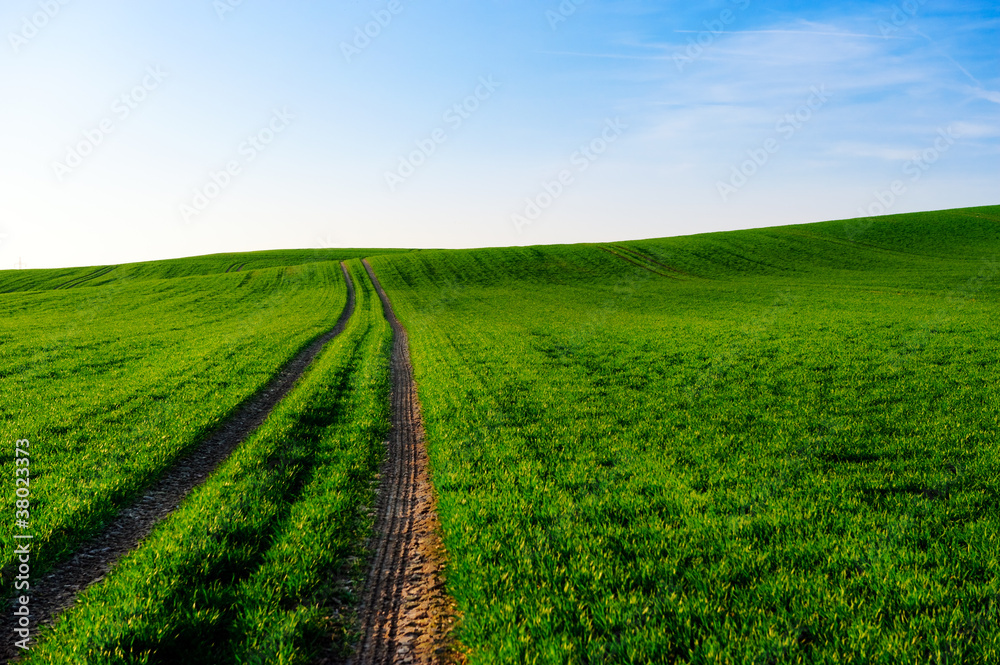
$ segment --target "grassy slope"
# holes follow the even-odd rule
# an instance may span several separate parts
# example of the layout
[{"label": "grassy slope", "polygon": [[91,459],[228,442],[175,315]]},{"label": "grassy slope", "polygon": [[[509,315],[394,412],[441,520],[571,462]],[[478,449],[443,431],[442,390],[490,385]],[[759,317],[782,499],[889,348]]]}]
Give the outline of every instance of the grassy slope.
[{"label": "grassy slope", "polygon": [[335,573],[358,576],[347,557],[356,555],[371,525],[366,508],[372,501],[372,484],[388,429],[388,361],[391,333],[364,270],[354,261],[351,268],[358,290],[357,311],[345,331],[329,345],[289,397],[204,486],[200,488],[101,584],[91,588],[33,652],[27,662],[270,663],[310,662],[322,647],[342,651],[350,634],[349,614],[340,617],[341,603],[354,601]]},{"label": "grassy slope", "polygon": [[[33,288],[0,295],[0,374],[4,375],[0,419],[8,436],[32,440],[34,470],[32,484],[33,574],[41,574],[50,563],[97,529],[117,510],[271,378],[280,366],[317,335],[331,327],[346,303],[343,277],[336,261],[283,266],[279,264],[305,258],[289,251],[255,255],[248,261],[279,266],[225,274],[232,257],[216,258],[212,271],[206,260],[193,259],[194,268],[185,271],[183,261],[131,266],[146,277],[126,276],[103,285],[51,290],[46,270]],[[7,541],[14,527],[9,519],[0,525],[0,537]],[[13,483],[3,487],[4,501],[13,502]],[[13,459],[5,458],[0,465],[13,478]],[[0,556],[0,569],[13,561],[12,551]],[[9,589],[11,576],[5,567],[0,589]],[[189,271],[192,276],[163,278]]]},{"label": "grassy slope", "polygon": [[995,662],[1000,656],[998,457],[1000,335],[995,324],[1000,288],[1000,208],[995,207],[595,246],[512,248],[380,257],[372,262],[410,334],[447,547],[452,555],[449,584],[466,616],[463,635],[475,662]]},{"label": "grassy slope", "polygon": [[338,262],[352,258],[412,251],[403,249],[307,249],[303,250],[274,250],[254,252],[217,254],[194,257],[116,265],[43,270],[0,270],[0,294],[22,291],[36,291],[112,285],[136,280],[167,279],[235,272],[246,272],[268,268],[297,266],[318,262]]}]

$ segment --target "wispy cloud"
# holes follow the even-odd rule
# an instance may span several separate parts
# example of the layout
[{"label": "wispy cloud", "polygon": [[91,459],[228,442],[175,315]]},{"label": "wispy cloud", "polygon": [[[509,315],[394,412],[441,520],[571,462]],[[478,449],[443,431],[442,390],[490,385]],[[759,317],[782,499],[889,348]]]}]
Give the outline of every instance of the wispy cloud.
[{"label": "wispy cloud", "polygon": [[541,54],[588,58],[623,59],[634,60],[645,60],[656,61],[671,60],[668,56],[641,55],[617,53],[582,52],[564,51],[550,51],[545,50],[536,52]]},{"label": "wispy cloud", "polygon": [[993,138],[1000,137],[1000,125],[994,124],[978,123],[959,121],[954,124],[954,132],[961,137],[978,139],[983,138]]},{"label": "wispy cloud", "polygon": [[[902,39],[902,37],[891,35],[887,37],[882,35],[850,32],[840,32],[802,29],[798,30],[784,29],[769,29],[767,30],[742,30],[726,31],[725,34],[733,35],[750,34],[779,34],[813,36],[827,36],[857,38],[866,38],[882,40],[889,39]],[[699,33],[699,30],[678,29],[673,32],[682,33]]]},{"label": "wispy cloud", "polygon": [[859,157],[866,158],[874,158],[887,161],[903,161],[912,159],[918,148],[905,148],[860,144],[841,144],[832,148],[831,154],[855,158]]},{"label": "wispy cloud", "polygon": [[[0,243],[0,263],[8,266],[25,246],[25,261],[84,264],[136,258],[130,234],[149,244],[147,259],[161,252],[180,255],[232,249],[313,243],[320,228],[355,246],[437,246],[509,244],[510,223],[489,221],[533,191],[609,118],[620,116],[631,129],[586,176],[586,184],[563,197],[532,242],[573,242],[613,236],[646,237],[855,214],[852,192],[869,193],[916,150],[932,144],[939,129],[953,127],[957,144],[922,181],[921,207],[996,202],[996,154],[1000,153],[998,18],[995,0],[963,0],[957,3],[880,0],[759,3],[752,0],[699,0],[689,4],[638,0],[586,0],[554,32],[544,13],[560,3],[504,2],[422,3],[420,11],[404,11],[361,56],[345,64],[336,45],[372,20],[370,3],[302,3],[301,11],[285,12],[280,3],[259,3],[225,25],[198,3],[87,3],[17,56],[0,61],[0,79],[21,93],[0,104],[0,126],[15,127],[0,153],[0,222],[10,237]],[[59,147],[80,143],[135,72],[136,60],[168,64],[181,83],[158,97],[72,183],[56,188],[48,168]],[[232,187],[196,234],[175,222],[177,199],[226,166],[225,160],[276,102],[302,110],[294,132]],[[389,196],[382,175],[423,143],[479,76],[493,73],[505,86],[432,156],[404,192]],[[721,212],[716,183],[777,138],[781,146]],[[184,41],[162,25],[184,26],[211,38]],[[829,90],[829,101],[809,107],[813,88]],[[952,184],[959,181],[977,197],[964,202]]]},{"label": "wispy cloud", "polygon": [[944,58],[976,85],[981,87],[979,80],[965,67],[946,52],[939,40],[933,39],[929,36],[915,27],[912,30],[915,34],[924,39],[937,54]]},{"label": "wispy cloud", "polygon": [[1000,92],[988,90],[981,88],[970,88],[970,92],[976,97],[995,103],[1000,104]]}]

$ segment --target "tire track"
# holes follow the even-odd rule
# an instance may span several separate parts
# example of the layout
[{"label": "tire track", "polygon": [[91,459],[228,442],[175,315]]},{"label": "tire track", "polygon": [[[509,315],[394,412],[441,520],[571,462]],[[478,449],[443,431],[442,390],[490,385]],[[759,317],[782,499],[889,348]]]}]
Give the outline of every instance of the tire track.
[{"label": "tire track", "polygon": [[[118,511],[101,533],[77,547],[73,555],[55,567],[30,588],[32,633],[36,634],[39,626],[51,624],[74,603],[78,594],[89,586],[103,579],[120,559],[138,546],[160,521],[173,512],[190,491],[206,480],[246,437],[260,426],[326,344],[343,331],[353,313],[356,299],[354,285],[345,264],[340,263],[349,296],[335,327],[320,336],[284,365],[276,376],[189,454],[170,468],[136,502]],[[6,663],[16,656],[13,610],[16,601],[11,597],[6,605],[8,609],[0,619],[0,663]]]},{"label": "tire track", "polygon": [[451,646],[456,614],[454,603],[446,593],[442,574],[445,558],[433,492],[428,473],[428,463],[420,408],[410,360],[407,333],[393,312],[391,303],[366,259],[363,264],[382,302],[385,315],[393,330],[393,345],[391,365],[392,405],[392,424],[387,444],[387,457],[381,472],[374,534],[370,545],[372,560],[361,601],[359,627],[361,636],[355,655],[349,662],[353,665],[384,665],[394,663],[450,663],[459,660]]},{"label": "tire track", "polygon": [[637,260],[628,257],[605,246],[601,246],[600,249],[624,261],[660,276],[672,279],[678,279],[677,277],[660,272],[647,265],[642,264]]},{"label": "tire track", "polygon": [[74,279],[54,287],[54,290],[58,290],[74,288],[94,279],[101,277],[108,274],[118,266],[113,265],[100,268],[91,273]]},{"label": "tire track", "polygon": [[689,277],[694,277],[694,275],[664,263],[633,247],[622,245],[611,245],[612,248],[618,251],[663,268],[672,272]]}]

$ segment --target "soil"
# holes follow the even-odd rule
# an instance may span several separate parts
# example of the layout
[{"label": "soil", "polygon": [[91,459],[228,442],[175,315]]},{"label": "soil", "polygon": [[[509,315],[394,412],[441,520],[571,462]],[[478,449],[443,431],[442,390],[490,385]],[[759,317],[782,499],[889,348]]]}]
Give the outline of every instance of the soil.
[{"label": "soil", "polygon": [[463,660],[455,647],[453,633],[457,619],[455,604],[445,591],[443,575],[446,559],[442,543],[434,493],[430,481],[420,406],[410,360],[407,333],[393,312],[391,303],[369,264],[365,260],[364,265],[382,301],[385,314],[393,329],[393,347],[391,363],[392,403],[392,424],[387,444],[387,455],[380,476],[374,532],[369,548],[372,558],[359,612],[359,629],[361,636],[356,652],[349,662],[353,665],[381,665],[393,663],[455,663]]}]

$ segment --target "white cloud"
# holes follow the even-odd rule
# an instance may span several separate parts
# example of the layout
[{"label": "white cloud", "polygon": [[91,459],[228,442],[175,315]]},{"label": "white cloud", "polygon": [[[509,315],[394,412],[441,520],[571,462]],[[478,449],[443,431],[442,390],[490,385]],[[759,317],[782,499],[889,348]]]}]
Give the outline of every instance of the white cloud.
[{"label": "white cloud", "polygon": [[953,124],[953,128],[956,134],[964,138],[989,138],[1000,137],[1000,126],[960,121]]},{"label": "white cloud", "polygon": [[971,88],[970,86],[969,90],[974,96],[995,103],[1000,104],[1000,92],[987,90],[982,88]]},{"label": "white cloud", "polygon": [[870,157],[890,161],[901,161],[912,159],[917,150],[913,148],[903,148],[855,143],[843,143],[835,146],[831,151],[834,154],[852,157]]}]

